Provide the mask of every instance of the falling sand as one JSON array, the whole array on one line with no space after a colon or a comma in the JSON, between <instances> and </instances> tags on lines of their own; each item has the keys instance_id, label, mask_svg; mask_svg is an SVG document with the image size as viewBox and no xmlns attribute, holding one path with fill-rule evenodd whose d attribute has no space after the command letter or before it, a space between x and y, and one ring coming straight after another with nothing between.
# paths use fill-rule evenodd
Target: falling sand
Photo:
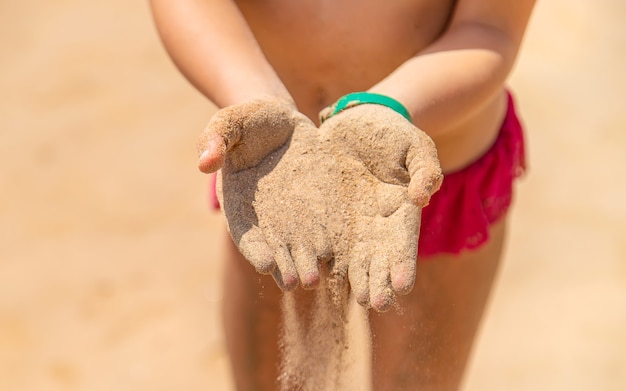
<instances>
[{"instance_id":1,"label":"falling sand","mask_svg":"<svg viewBox=\"0 0 626 391\"><path fill-rule=\"evenodd\" d=\"M338 283L330 275L325 275L318 288L309 292L298 291L285 293L282 300L283 326L280 342L282 359L280 365L279 385L281 391L303 390L331 390L350 389L361 382L366 375L369 359L369 331L365 322L366 310L350 301L346 284ZM304 294L311 298L303 304L300 296Z\"/></svg>"}]
</instances>

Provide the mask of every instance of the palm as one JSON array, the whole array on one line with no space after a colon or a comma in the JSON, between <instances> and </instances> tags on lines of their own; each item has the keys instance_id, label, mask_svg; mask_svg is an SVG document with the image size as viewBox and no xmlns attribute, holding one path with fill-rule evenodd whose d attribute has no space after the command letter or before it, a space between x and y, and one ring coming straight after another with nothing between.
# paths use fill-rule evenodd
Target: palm
<instances>
[{"instance_id":1,"label":"palm","mask_svg":"<svg viewBox=\"0 0 626 391\"><path fill-rule=\"evenodd\" d=\"M245 257L263 274L271 273L282 290L296 287L299 278L304 287L312 287L319 279L317 263L331 259L332 255L328 221L332 215L327 209L325 197L332 193L332 176L333 168L332 157L323 151L317 140L317 130L311 122L303 118L288 143L268 155L258 164L250 168L236 172L225 170L222 174L218 194L233 238Z\"/></svg>"},{"instance_id":2,"label":"palm","mask_svg":"<svg viewBox=\"0 0 626 391\"><path fill-rule=\"evenodd\" d=\"M428 137L399 115L384 107L365 105L352 108L326 121L320 128L332 149L342 172L342 184L339 197L345 219L344 238L335 254L338 270L346 270L353 293L361 305L370 305L375 309L381 311L388 309L394 300L395 294L404 294L411 290L415 279L417 247L421 210L440 183L441 175L434 146Z\"/></svg>"}]
</instances>

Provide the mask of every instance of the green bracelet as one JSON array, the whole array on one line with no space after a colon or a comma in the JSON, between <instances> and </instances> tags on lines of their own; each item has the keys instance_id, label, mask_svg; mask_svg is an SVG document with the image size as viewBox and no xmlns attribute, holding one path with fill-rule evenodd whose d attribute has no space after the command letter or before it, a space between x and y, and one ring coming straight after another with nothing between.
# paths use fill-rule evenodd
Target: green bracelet
<instances>
[{"instance_id":1,"label":"green bracelet","mask_svg":"<svg viewBox=\"0 0 626 391\"><path fill-rule=\"evenodd\" d=\"M406 108L398 101L390 97L380 94L365 92L354 92L346 95L342 97L331 107L332 111L326 119L328 119L342 111L351 107L363 104L376 104L388 107L405 117L410 123L412 120L410 114Z\"/></svg>"}]
</instances>

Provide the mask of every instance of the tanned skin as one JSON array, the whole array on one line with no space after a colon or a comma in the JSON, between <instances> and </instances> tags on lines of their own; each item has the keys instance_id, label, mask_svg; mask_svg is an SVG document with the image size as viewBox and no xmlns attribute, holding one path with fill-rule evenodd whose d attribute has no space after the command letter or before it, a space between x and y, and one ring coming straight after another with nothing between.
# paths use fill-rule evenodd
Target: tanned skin
<instances>
[{"instance_id":1,"label":"tanned skin","mask_svg":"<svg viewBox=\"0 0 626 391\"><path fill-rule=\"evenodd\" d=\"M467 0L400 0L389 2L374 0L238 0L151 0L155 21L167 51L186 78L209 99L221 108L263 96L274 96L293 101L301 112L317 122L318 112L345 94L356 91L370 91L393 97L408 108L415 124L434 140L444 174L462 169L484 154L496 139L506 109L505 84L515 62L535 1ZM506 217L490 228L491 240L478 250L455 256L436 256L418 263L417 280L411 293L399 299L405 314L386 313L370 315L373 338L373 390L458 390L501 254ZM225 306L224 318L227 342L237 390L274 390L277 376L280 291L269 277L258 275L241 256L234 245L226 238L226 268L224 285L229 301ZM202 157L200 165L223 159L219 151L211 151ZM300 300L307 301L307 291L298 292Z\"/></svg>"}]
</instances>

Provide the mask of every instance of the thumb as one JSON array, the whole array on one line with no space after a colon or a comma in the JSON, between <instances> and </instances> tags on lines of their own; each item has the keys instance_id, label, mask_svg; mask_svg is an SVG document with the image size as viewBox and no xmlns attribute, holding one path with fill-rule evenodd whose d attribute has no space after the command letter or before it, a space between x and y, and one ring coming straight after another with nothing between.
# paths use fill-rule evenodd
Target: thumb
<instances>
[{"instance_id":1,"label":"thumb","mask_svg":"<svg viewBox=\"0 0 626 391\"><path fill-rule=\"evenodd\" d=\"M198 154L200 155L198 165L200 171L208 174L217 171L224 165L226 150L226 144L223 138L219 135L206 130L201 135L197 143Z\"/></svg>"},{"instance_id":2,"label":"thumb","mask_svg":"<svg viewBox=\"0 0 626 391\"><path fill-rule=\"evenodd\" d=\"M210 120L206 127L200 135L198 139L197 146L198 153L200 157L198 164L200 171L207 173L215 172L224 165L227 150L237 143L240 140L242 131L242 120L236 111L237 107L232 106L217 111Z\"/></svg>"},{"instance_id":3,"label":"thumb","mask_svg":"<svg viewBox=\"0 0 626 391\"><path fill-rule=\"evenodd\" d=\"M422 131L418 129L418 133L417 137L409 149L407 155L407 161L406 165L409 173L410 179L408 190L408 194L413 203L420 207L425 207L429 202L431 197L440 187L443 180L443 176L440 165L435 145L431 138Z\"/></svg>"},{"instance_id":4,"label":"thumb","mask_svg":"<svg viewBox=\"0 0 626 391\"><path fill-rule=\"evenodd\" d=\"M266 156L282 147L290 138L298 121L302 121L303 115L299 114L293 103L276 98L259 98L224 108L216 112L201 135L198 141L198 149L200 157L199 167L202 172L212 172L224 166L236 172L255 166L261 162Z\"/></svg>"}]
</instances>

